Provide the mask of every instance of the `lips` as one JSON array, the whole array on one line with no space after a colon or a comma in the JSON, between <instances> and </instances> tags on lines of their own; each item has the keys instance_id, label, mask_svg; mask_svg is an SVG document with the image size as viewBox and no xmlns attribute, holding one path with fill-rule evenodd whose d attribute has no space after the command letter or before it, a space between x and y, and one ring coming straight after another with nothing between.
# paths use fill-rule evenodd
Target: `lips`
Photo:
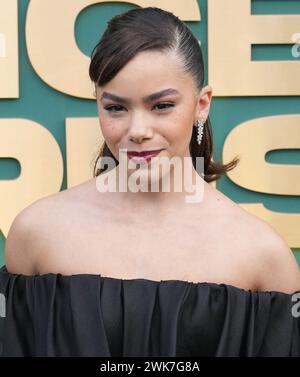
<instances>
[{"instance_id":1,"label":"lips","mask_svg":"<svg viewBox=\"0 0 300 377\"><path fill-rule=\"evenodd\" d=\"M157 156L162 150L162 149L160 150L155 150L138 152L134 151L128 152L127 153L128 158L132 160L134 162L138 164L146 163L147 162L153 157Z\"/></svg>"},{"instance_id":2,"label":"lips","mask_svg":"<svg viewBox=\"0 0 300 377\"><path fill-rule=\"evenodd\" d=\"M158 154L162 149L160 150L153 150L137 152L135 151L131 151L127 152L127 155L130 156L146 156L156 154Z\"/></svg>"}]
</instances>

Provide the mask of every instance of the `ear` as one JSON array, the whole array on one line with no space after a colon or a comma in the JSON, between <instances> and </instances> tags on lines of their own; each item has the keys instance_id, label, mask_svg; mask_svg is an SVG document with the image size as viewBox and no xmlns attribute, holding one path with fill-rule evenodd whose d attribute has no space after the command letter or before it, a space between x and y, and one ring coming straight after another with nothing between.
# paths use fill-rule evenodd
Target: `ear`
<instances>
[{"instance_id":1,"label":"ear","mask_svg":"<svg viewBox=\"0 0 300 377\"><path fill-rule=\"evenodd\" d=\"M207 85L203 87L199 93L197 101L196 111L195 115L197 120L198 119L202 119L204 123L205 122L209 114L211 101L212 99L212 93L213 91L211 86Z\"/></svg>"}]
</instances>

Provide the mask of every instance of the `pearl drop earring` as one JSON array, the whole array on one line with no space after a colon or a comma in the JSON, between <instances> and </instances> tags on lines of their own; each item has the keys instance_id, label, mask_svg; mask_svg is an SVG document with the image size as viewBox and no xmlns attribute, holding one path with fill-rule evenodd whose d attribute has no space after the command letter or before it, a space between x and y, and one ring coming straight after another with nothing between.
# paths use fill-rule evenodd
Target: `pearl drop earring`
<instances>
[{"instance_id":1,"label":"pearl drop earring","mask_svg":"<svg viewBox=\"0 0 300 377\"><path fill-rule=\"evenodd\" d=\"M203 133L204 125L202 120L200 119L198 119L196 123L196 125L198 132L197 137L197 141L200 146L202 138L203 137Z\"/></svg>"}]
</instances>

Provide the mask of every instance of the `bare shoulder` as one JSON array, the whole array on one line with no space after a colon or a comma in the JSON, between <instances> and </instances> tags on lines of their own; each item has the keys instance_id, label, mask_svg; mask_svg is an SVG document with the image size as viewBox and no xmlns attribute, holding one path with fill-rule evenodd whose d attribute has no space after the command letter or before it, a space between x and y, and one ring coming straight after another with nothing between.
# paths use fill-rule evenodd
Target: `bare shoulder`
<instances>
[{"instance_id":1,"label":"bare shoulder","mask_svg":"<svg viewBox=\"0 0 300 377\"><path fill-rule=\"evenodd\" d=\"M30 275L36 274L36 261L38 256L36 244L37 245L38 238L42 228L42 218L48 210L45 203L49 201L38 201L30 205L21 211L14 219L10 227L5 244L5 262L7 269L10 273Z\"/></svg>"},{"instance_id":2,"label":"bare shoulder","mask_svg":"<svg viewBox=\"0 0 300 377\"><path fill-rule=\"evenodd\" d=\"M59 192L37 200L18 213L11 225L5 243L5 262L7 269L10 273L30 275L38 274L38 269L39 261L56 237L56 231L62 223L68 224L68 219L72 216L71 209L75 207L71 203L77 203L76 197L81 191L81 184L73 188Z\"/></svg>"},{"instance_id":3,"label":"bare shoulder","mask_svg":"<svg viewBox=\"0 0 300 377\"><path fill-rule=\"evenodd\" d=\"M258 270L259 274L257 278L258 280L258 290L270 291L273 290L289 293L293 293L300 290L300 270L296 259L292 251L284 238L276 231L274 227L267 223L260 226L260 233L262 238L260 242L260 247L258 248L256 253Z\"/></svg>"},{"instance_id":4,"label":"bare shoulder","mask_svg":"<svg viewBox=\"0 0 300 377\"><path fill-rule=\"evenodd\" d=\"M220 224L224 224L225 233L224 238L228 235L229 244L233 245L236 251L235 256L243 273L252 283L256 290L265 291L277 291L289 293L293 293L300 290L300 270L296 259L292 251L283 237L270 223L248 212L221 192L216 189L216 196L221 204L221 213L225 214L224 218Z\"/></svg>"},{"instance_id":5,"label":"bare shoulder","mask_svg":"<svg viewBox=\"0 0 300 377\"><path fill-rule=\"evenodd\" d=\"M253 240L248 260L256 280L256 289L262 291L276 291L288 293L293 293L300 290L300 270L296 259L292 251L284 238L271 224L260 218L249 213L246 213L244 222L247 228L247 235L249 241Z\"/></svg>"},{"instance_id":6,"label":"bare shoulder","mask_svg":"<svg viewBox=\"0 0 300 377\"><path fill-rule=\"evenodd\" d=\"M89 226L87 219L92 218L93 214L94 206L89 204L92 199L94 180L89 180L78 185L37 200L22 210L15 218L10 227L5 244L5 263L8 271L15 274L34 275L40 273L41 266L46 267L50 260L57 260L59 256L59 252L65 250L69 243L68 239L73 237L67 237L72 233L72 229L79 229L83 230L82 224ZM100 213L99 208L97 208L97 213Z\"/></svg>"}]
</instances>

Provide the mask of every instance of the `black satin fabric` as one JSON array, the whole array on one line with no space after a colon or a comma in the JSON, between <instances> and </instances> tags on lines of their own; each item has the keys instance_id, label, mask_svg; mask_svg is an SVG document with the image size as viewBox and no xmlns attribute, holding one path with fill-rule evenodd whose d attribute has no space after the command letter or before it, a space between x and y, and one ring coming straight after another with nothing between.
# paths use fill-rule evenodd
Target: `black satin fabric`
<instances>
[{"instance_id":1,"label":"black satin fabric","mask_svg":"<svg viewBox=\"0 0 300 377\"><path fill-rule=\"evenodd\" d=\"M4 265L0 270L0 291L6 298L6 315L0 319L0 344L1 356L94 356L98 357L115 356L197 356L300 356L300 317L292 316L292 306L300 302L300 292L295 292L299 296L297 301L292 301L292 295L274 291L248 291L231 285L203 282L196 283L178 280L168 280L156 281L145 279L120 279L89 274L64 275L52 273L32 276L10 273ZM295 312L300 313L300 308Z\"/></svg>"}]
</instances>

